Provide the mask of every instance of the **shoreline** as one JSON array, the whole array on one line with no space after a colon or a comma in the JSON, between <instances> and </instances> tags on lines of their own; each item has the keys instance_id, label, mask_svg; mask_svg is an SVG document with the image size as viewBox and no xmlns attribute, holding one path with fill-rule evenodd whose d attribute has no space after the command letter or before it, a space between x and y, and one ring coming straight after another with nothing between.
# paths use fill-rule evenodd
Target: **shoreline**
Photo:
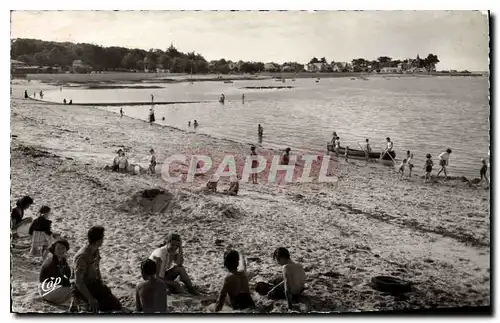
<instances>
[{"instance_id":1,"label":"shoreline","mask_svg":"<svg viewBox=\"0 0 500 323\"><path fill-rule=\"evenodd\" d=\"M53 207L54 231L64 233L70 240L69 260L85 241L86 231L91 225L105 225L106 240L101 250L101 271L110 288L126 307L134 307L134 285L141 280L138 262L171 231L179 232L184 239L185 265L194 283L207 295L217 295L225 273L222 267L222 256L226 248L241 249L249 258L250 285L278 273L280 269L270 258L273 249L282 245L288 247L293 259L305 265L307 281L306 300L301 306L301 312L396 310L405 310L441 307L490 305L489 191L460 180L436 180L425 185L418 175L399 181L394 169L363 161L332 158L339 181L337 186L321 183L279 185L275 183L241 184L239 196L233 197L219 194L205 195L198 193L208 176L191 183L170 184L155 176L118 174L103 170L104 164L111 162L118 147L123 147L133 164L148 160L148 149L153 146L159 160L176 153L208 152L219 163L226 153L245 157L249 152L249 145L162 125L149 126L146 121L132 118L120 118L114 112L83 106L45 104L20 98L27 84L13 85L11 104L11 202L23 194L30 194L38 205L45 204ZM42 302L33 300L39 263L26 255L11 255L12 271L12 310L22 312L53 312L61 310ZM391 275L414 282L415 290L402 299L375 291L369 285L371 277L382 274ZM137 192L151 188L161 188L172 194L172 201L165 213L155 213L134 202ZM169 295L169 312L207 313L206 303L194 298ZM286 302L268 300L253 294L259 312L286 312ZM259 154L272 154L274 150L258 149ZM36 210L30 209L26 216L32 216Z\"/></svg>"}]
</instances>

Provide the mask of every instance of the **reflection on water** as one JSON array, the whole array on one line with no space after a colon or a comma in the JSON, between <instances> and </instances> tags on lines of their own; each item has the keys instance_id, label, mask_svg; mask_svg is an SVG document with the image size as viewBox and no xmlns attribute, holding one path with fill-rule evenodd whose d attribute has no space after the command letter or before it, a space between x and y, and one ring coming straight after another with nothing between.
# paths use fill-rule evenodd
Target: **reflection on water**
<instances>
[{"instance_id":1,"label":"reflection on water","mask_svg":"<svg viewBox=\"0 0 500 323\"><path fill-rule=\"evenodd\" d=\"M343 146L357 147L368 137L375 150L381 149L385 142L385 137L392 137L399 160L409 149L414 153L417 172L422 169L426 154L431 153L435 161L440 152L448 147L453 149L449 168L452 175L479 176L480 158L488 158L489 144L489 122L488 79L481 77L423 77L379 78L375 77L367 80L344 78L322 79L318 84L312 79L298 79L292 83L293 89L240 89L247 86L274 86L278 84L272 80L248 81L234 81L234 83L210 82L167 84L161 89L88 90L68 89L46 93L45 99L58 102L65 98L78 102L120 102L147 101L152 93L157 101L211 100L211 103L155 106L156 119L158 123L187 129L187 121L197 119L200 125L196 131L247 143L258 143L268 147L300 149L305 151L324 152L334 130L339 135ZM126 115L146 120L150 106L123 106ZM257 127L259 123L266 129L264 140L258 138ZM224 106L217 102L222 92L226 98ZM112 111L118 112L121 107L106 107ZM245 104L241 99L244 92Z\"/></svg>"}]
</instances>

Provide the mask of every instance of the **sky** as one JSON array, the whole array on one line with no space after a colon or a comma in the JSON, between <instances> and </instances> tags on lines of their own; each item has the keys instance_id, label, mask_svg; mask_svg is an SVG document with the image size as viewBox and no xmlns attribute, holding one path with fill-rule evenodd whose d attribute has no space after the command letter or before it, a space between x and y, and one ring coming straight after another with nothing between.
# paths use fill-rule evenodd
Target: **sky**
<instances>
[{"instance_id":1,"label":"sky","mask_svg":"<svg viewBox=\"0 0 500 323\"><path fill-rule=\"evenodd\" d=\"M440 62L437 66L438 71L451 69L477 71L489 71L489 28L487 16L478 11L321 11L317 12L297 11L271 11L267 12L251 11L222 12L210 11L11 11L11 38L33 38L45 40L90 43L106 46L120 46L148 50L152 48L165 50L172 43L182 52L194 51L201 54L208 60L224 58L232 60L256 61L281 63L288 61L306 63L313 57L325 57L329 61L346 62L355 58L376 59L381 56L388 56L397 59L415 58L417 54L424 58L430 53L437 54Z\"/></svg>"}]
</instances>

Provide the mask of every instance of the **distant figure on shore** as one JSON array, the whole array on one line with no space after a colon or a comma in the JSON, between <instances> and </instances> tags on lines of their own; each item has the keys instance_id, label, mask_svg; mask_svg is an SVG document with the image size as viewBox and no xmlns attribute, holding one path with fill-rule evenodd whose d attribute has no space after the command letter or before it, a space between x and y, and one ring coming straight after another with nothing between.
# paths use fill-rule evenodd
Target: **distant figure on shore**
<instances>
[{"instance_id":1,"label":"distant figure on shore","mask_svg":"<svg viewBox=\"0 0 500 323\"><path fill-rule=\"evenodd\" d=\"M344 154L346 163L347 161L348 163L348 156L349 146L346 146L345 149Z\"/></svg>"},{"instance_id":2,"label":"distant figure on shore","mask_svg":"<svg viewBox=\"0 0 500 323\"><path fill-rule=\"evenodd\" d=\"M365 140L365 144L363 148L364 148L366 160L370 159L369 158L369 155L371 151L371 147L369 143L369 139L367 137Z\"/></svg>"},{"instance_id":3,"label":"distant figure on shore","mask_svg":"<svg viewBox=\"0 0 500 323\"><path fill-rule=\"evenodd\" d=\"M489 186L489 181L486 175L488 168L486 161L483 157L481 160L482 164L482 166L480 170L480 182L482 182L483 178Z\"/></svg>"},{"instance_id":4,"label":"distant figure on shore","mask_svg":"<svg viewBox=\"0 0 500 323\"><path fill-rule=\"evenodd\" d=\"M199 294L192 284L192 283L184 267L183 268L184 261L182 243L180 235L176 233L170 233L167 237L166 242L164 245L154 250L151 254L149 258L155 262L157 266L156 275L164 280L169 290L173 293L180 293L180 285L175 280L179 277L184 284L189 293L193 295L197 295Z\"/></svg>"},{"instance_id":5,"label":"distant figure on shore","mask_svg":"<svg viewBox=\"0 0 500 323\"><path fill-rule=\"evenodd\" d=\"M259 123L258 125L258 136L261 137L263 136L263 128Z\"/></svg>"},{"instance_id":6,"label":"distant figure on shore","mask_svg":"<svg viewBox=\"0 0 500 323\"><path fill-rule=\"evenodd\" d=\"M60 90L61 93L63 88L63 87L61 85Z\"/></svg>"},{"instance_id":7,"label":"distant figure on shore","mask_svg":"<svg viewBox=\"0 0 500 323\"><path fill-rule=\"evenodd\" d=\"M71 285L70 281L71 273L71 269L67 261L67 252L69 249L69 244L67 240L63 239L58 239L49 246L48 251L50 253L43 263L39 275L39 291L45 301L56 304L65 304L71 297L70 289ZM41 287L44 282L54 281L54 279L60 279L60 284L50 291L43 290Z\"/></svg>"},{"instance_id":8,"label":"distant figure on shore","mask_svg":"<svg viewBox=\"0 0 500 323\"><path fill-rule=\"evenodd\" d=\"M400 165L398 171L399 174L400 172L400 178L401 180L404 175L405 169L406 167L407 159L405 158Z\"/></svg>"},{"instance_id":9,"label":"distant figure on shore","mask_svg":"<svg viewBox=\"0 0 500 323\"><path fill-rule=\"evenodd\" d=\"M12 209L10 218L11 224L11 230L15 233L15 230L20 226L24 224L30 223L33 219L30 217L24 217L25 211L34 203L33 199L29 196L25 196L21 198L16 202L16 207ZM14 233L13 236L16 236Z\"/></svg>"},{"instance_id":10,"label":"distant figure on shore","mask_svg":"<svg viewBox=\"0 0 500 323\"><path fill-rule=\"evenodd\" d=\"M246 103L245 102L245 94L242 94L242 104Z\"/></svg>"},{"instance_id":11,"label":"distant figure on shore","mask_svg":"<svg viewBox=\"0 0 500 323\"><path fill-rule=\"evenodd\" d=\"M36 99L36 92L34 92L33 98Z\"/></svg>"},{"instance_id":12,"label":"distant figure on shore","mask_svg":"<svg viewBox=\"0 0 500 323\"><path fill-rule=\"evenodd\" d=\"M156 165L157 165L155 152L153 148L150 149L151 158L150 162L149 171L151 174L155 174L155 169Z\"/></svg>"},{"instance_id":13,"label":"distant figure on shore","mask_svg":"<svg viewBox=\"0 0 500 323\"><path fill-rule=\"evenodd\" d=\"M281 165L288 165L289 163L290 153L291 149L290 148L286 148L282 155L281 160Z\"/></svg>"},{"instance_id":14,"label":"distant figure on shore","mask_svg":"<svg viewBox=\"0 0 500 323\"><path fill-rule=\"evenodd\" d=\"M141 274L144 281L137 284L136 289L136 309L138 312L149 313L167 313L167 286L164 281L156 276L157 266L154 260L148 259L141 264Z\"/></svg>"},{"instance_id":15,"label":"distant figure on shore","mask_svg":"<svg viewBox=\"0 0 500 323\"><path fill-rule=\"evenodd\" d=\"M51 208L47 206L42 206L38 212L38 216L32 223L29 229L29 234L32 239L30 254L32 256L36 256L40 255L44 258L48 249L48 248L52 243L52 234L51 227L52 221L48 220L49 216L50 216Z\"/></svg>"},{"instance_id":16,"label":"distant figure on shore","mask_svg":"<svg viewBox=\"0 0 500 323\"><path fill-rule=\"evenodd\" d=\"M122 118L124 114L123 110L124 109L120 108L120 117Z\"/></svg>"},{"instance_id":17,"label":"distant figure on shore","mask_svg":"<svg viewBox=\"0 0 500 323\"><path fill-rule=\"evenodd\" d=\"M63 104L66 104L67 103L66 99L63 99Z\"/></svg>"},{"instance_id":18,"label":"distant figure on shore","mask_svg":"<svg viewBox=\"0 0 500 323\"><path fill-rule=\"evenodd\" d=\"M412 169L414 166L412 162L411 162L413 158L413 154L409 151L407 151L407 163L409 171L409 177L411 177Z\"/></svg>"},{"instance_id":19,"label":"distant figure on shore","mask_svg":"<svg viewBox=\"0 0 500 323\"><path fill-rule=\"evenodd\" d=\"M331 144L334 145L335 141L336 140L338 136L336 132L337 131L333 131L332 137Z\"/></svg>"},{"instance_id":20,"label":"distant figure on shore","mask_svg":"<svg viewBox=\"0 0 500 323\"><path fill-rule=\"evenodd\" d=\"M29 98L27 90L25 90L24 95L25 100L26 99Z\"/></svg>"},{"instance_id":21,"label":"distant figure on shore","mask_svg":"<svg viewBox=\"0 0 500 323\"><path fill-rule=\"evenodd\" d=\"M389 137L387 137L386 140L387 141L385 150L384 151L380 156L380 160L381 159L387 154L392 152L393 150L393 143Z\"/></svg>"},{"instance_id":22,"label":"distant figure on shore","mask_svg":"<svg viewBox=\"0 0 500 323\"><path fill-rule=\"evenodd\" d=\"M127 173L129 164L128 162L128 158L126 156L124 151L120 151L120 156L118 160L118 171L121 173Z\"/></svg>"},{"instance_id":23,"label":"distant figure on shore","mask_svg":"<svg viewBox=\"0 0 500 323\"><path fill-rule=\"evenodd\" d=\"M340 137L337 136L334 141L334 151L336 152L337 156L339 155L340 143Z\"/></svg>"},{"instance_id":24,"label":"distant figure on shore","mask_svg":"<svg viewBox=\"0 0 500 323\"><path fill-rule=\"evenodd\" d=\"M255 146L251 146L251 151L250 155L252 159L252 163L251 165L252 169L256 169L258 165L257 155L256 152L256 148ZM253 184L257 184L257 173L251 173L250 176L250 178Z\"/></svg>"},{"instance_id":25,"label":"distant figure on shore","mask_svg":"<svg viewBox=\"0 0 500 323\"><path fill-rule=\"evenodd\" d=\"M426 156L426 160L424 168L426 173L425 176L425 181L426 183L428 179L431 179L431 174L433 166L433 162L431 158L432 157L431 154L427 154Z\"/></svg>"},{"instance_id":26,"label":"distant figure on shore","mask_svg":"<svg viewBox=\"0 0 500 323\"><path fill-rule=\"evenodd\" d=\"M262 282L257 283L256 292L262 295L267 295L268 298L273 299L286 299L289 310L292 309L293 302L298 302L304 290L305 281L306 275L303 266L300 264L292 261L288 250L283 247L278 247L273 254L273 258L282 268L282 276L273 280L268 283Z\"/></svg>"},{"instance_id":27,"label":"distant figure on shore","mask_svg":"<svg viewBox=\"0 0 500 323\"><path fill-rule=\"evenodd\" d=\"M225 103L225 98L224 94L221 94L220 99L219 97L219 102L223 104Z\"/></svg>"},{"instance_id":28,"label":"distant figure on shore","mask_svg":"<svg viewBox=\"0 0 500 323\"><path fill-rule=\"evenodd\" d=\"M441 167L441 168L437 174L436 176L438 177L442 171L444 172L445 176L445 178L447 178L447 174L446 167L448 166L449 162L449 158L452 151L450 148L447 148L446 151L443 152L438 156L439 160L439 164Z\"/></svg>"},{"instance_id":29,"label":"distant figure on shore","mask_svg":"<svg viewBox=\"0 0 500 323\"><path fill-rule=\"evenodd\" d=\"M197 121L198 120L194 120L194 125L193 123L195 129L196 128L199 126L199 125Z\"/></svg>"},{"instance_id":30,"label":"distant figure on shore","mask_svg":"<svg viewBox=\"0 0 500 323\"><path fill-rule=\"evenodd\" d=\"M191 121L188 121L188 127L191 127Z\"/></svg>"},{"instance_id":31,"label":"distant figure on shore","mask_svg":"<svg viewBox=\"0 0 500 323\"><path fill-rule=\"evenodd\" d=\"M154 108L152 108L154 107L150 108L149 113L149 122L151 126L155 120Z\"/></svg>"},{"instance_id":32,"label":"distant figure on shore","mask_svg":"<svg viewBox=\"0 0 500 323\"><path fill-rule=\"evenodd\" d=\"M224 267L230 272L224 279L223 284L216 303L215 311L219 312L223 307L226 296L229 296L231 307L235 310L243 310L248 308L255 309L255 304L251 296L248 277L246 273L246 267L242 271L238 271L238 267L240 260L239 253L235 250L228 250L224 256Z\"/></svg>"},{"instance_id":33,"label":"distant figure on shore","mask_svg":"<svg viewBox=\"0 0 500 323\"><path fill-rule=\"evenodd\" d=\"M80 249L76 254L74 258L74 272L75 280L71 289L72 299L72 303L70 307L70 312L76 311L76 303L84 302L90 312L107 312L118 311L122 309L120 302L112 293L109 287L104 284L100 270L100 262L101 258L99 248L103 245L105 229L101 226L93 226L88 230L87 237L87 244Z\"/></svg>"},{"instance_id":34,"label":"distant figure on shore","mask_svg":"<svg viewBox=\"0 0 500 323\"><path fill-rule=\"evenodd\" d=\"M208 181L205 188L210 193L216 193L217 191L218 179L214 176L212 176Z\"/></svg>"},{"instance_id":35,"label":"distant figure on shore","mask_svg":"<svg viewBox=\"0 0 500 323\"><path fill-rule=\"evenodd\" d=\"M43 99L43 91L41 90L39 94L41 99Z\"/></svg>"},{"instance_id":36,"label":"distant figure on shore","mask_svg":"<svg viewBox=\"0 0 500 323\"><path fill-rule=\"evenodd\" d=\"M69 102L69 105L72 105L72 98Z\"/></svg>"},{"instance_id":37,"label":"distant figure on shore","mask_svg":"<svg viewBox=\"0 0 500 323\"><path fill-rule=\"evenodd\" d=\"M122 150L123 149L119 149L117 152L117 155L115 157L113 161L112 167L112 171L117 172L119 171L119 161L121 156Z\"/></svg>"},{"instance_id":38,"label":"distant figure on shore","mask_svg":"<svg viewBox=\"0 0 500 323\"><path fill-rule=\"evenodd\" d=\"M154 96L155 95L151 94L151 102L154 103Z\"/></svg>"}]
</instances>

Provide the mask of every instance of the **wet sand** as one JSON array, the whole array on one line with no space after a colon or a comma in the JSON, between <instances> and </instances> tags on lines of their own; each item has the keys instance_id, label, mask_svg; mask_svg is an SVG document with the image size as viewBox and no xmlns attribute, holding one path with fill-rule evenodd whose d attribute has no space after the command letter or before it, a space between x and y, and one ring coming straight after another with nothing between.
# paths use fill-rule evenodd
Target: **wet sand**
<instances>
[{"instance_id":1,"label":"wet sand","mask_svg":"<svg viewBox=\"0 0 500 323\"><path fill-rule=\"evenodd\" d=\"M307 276L307 288L300 310L304 312L389 310L490 305L490 191L459 178L446 181L440 178L424 185L421 178L423 165L416 165L412 178L399 179L394 168L358 160L345 161L332 156L335 174L340 178L337 184L310 183L306 184L260 183L256 185L240 184L240 193L236 198L220 194L208 195L198 193L208 178L198 177L194 183L168 184L160 176L116 174L102 169L113 160L117 148L124 147L132 163L147 165L149 148L155 148L158 162L173 154L207 151L219 162L225 154L247 156L250 146L176 129L154 125L91 107L48 104L22 99L23 89L33 92L26 84L14 85L11 107L11 202L28 193L36 202L25 216L32 216L43 203L53 208L53 230L69 237L71 262L75 252L85 243L87 230L93 225L103 225L106 230L105 242L101 250L101 270L105 281L126 307L134 309L135 286L140 280L139 262L160 244L170 230L180 233L184 241L185 266L194 283L207 297L169 296L168 309L172 312L205 312L221 286L225 272L222 263L223 252L230 247L245 251L252 287L258 280L270 278L281 270L270 258L275 247L284 246L290 250L293 259L304 264ZM67 308L52 306L35 298L40 259L17 253L11 255L12 311L17 312L61 312ZM375 275L390 275L412 281L414 290L402 298L373 290L368 284ZM150 188L160 188L168 193L161 213L153 206L138 203L137 193ZM259 312L286 312L286 302L266 300L254 293ZM270 155L273 151L258 149L259 154ZM218 188L227 188L227 182L221 182ZM18 243L29 243L23 237Z\"/></svg>"}]
</instances>

